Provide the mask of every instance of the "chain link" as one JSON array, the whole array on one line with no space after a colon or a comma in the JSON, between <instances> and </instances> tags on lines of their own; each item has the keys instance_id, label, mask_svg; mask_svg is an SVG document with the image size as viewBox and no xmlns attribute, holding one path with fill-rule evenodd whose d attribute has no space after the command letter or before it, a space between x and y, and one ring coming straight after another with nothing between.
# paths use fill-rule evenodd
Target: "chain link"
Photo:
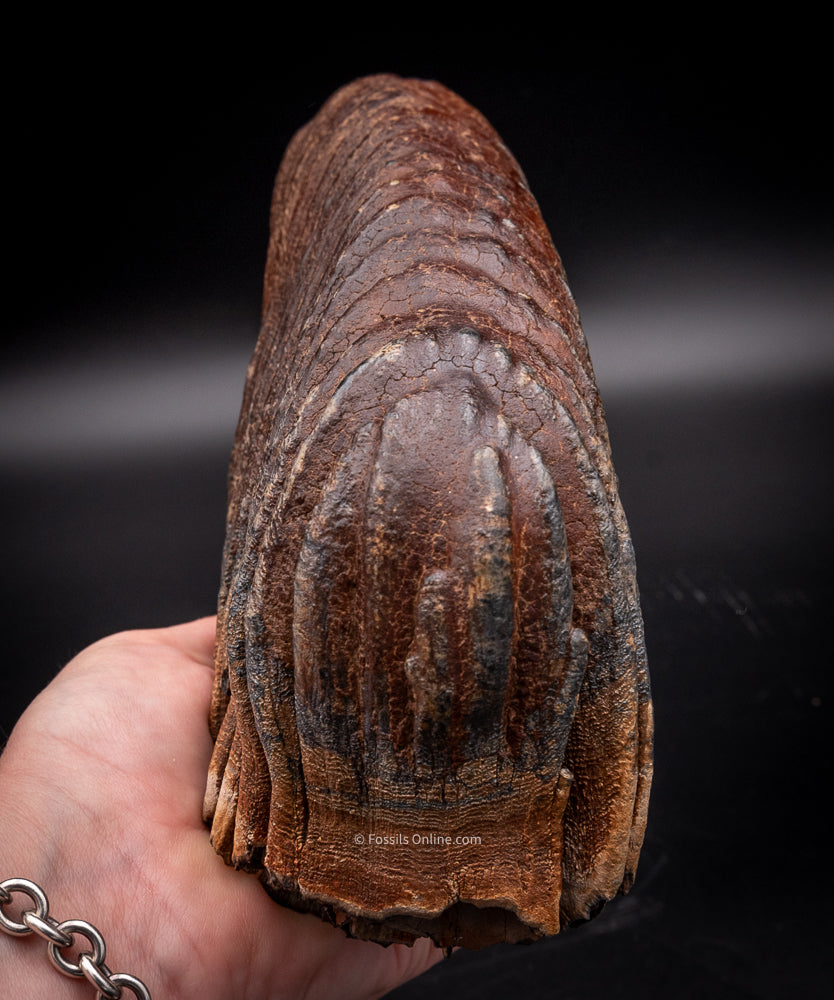
<instances>
[{"instance_id":1,"label":"chain link","mask_svg":"<svg viewBox=\"0 0 834 1000\"><path fill-rule=\"evenodd\" d=\"M126 988L139 1000L151 1000L151 993L142 981L126 973L112 973L105 963L106 948L103 936L93 925L83 920L73 919L60 922L50 915L47 896L37 884L27 879L11 878L0 883L0 930L12 936L24 936L34 933L46 941L50 960L57 970L68 976L86 978L96 989L96 1000L122 1000ZM35 907L22 911L19 922L12 920L3 909L11 903L14 892L27 895ZM86 937L93 950L82 950L76 965L60 953L76 943L76 936Z\"/></svg>"}]
</instances>

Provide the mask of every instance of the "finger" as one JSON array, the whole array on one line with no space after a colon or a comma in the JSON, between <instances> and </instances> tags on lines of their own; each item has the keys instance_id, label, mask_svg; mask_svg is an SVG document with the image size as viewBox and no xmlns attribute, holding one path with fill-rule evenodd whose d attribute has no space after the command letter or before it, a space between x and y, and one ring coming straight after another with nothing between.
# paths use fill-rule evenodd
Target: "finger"
<instances>
[{"instance_id":1,"label":"finger","mask_svg":"<svg viewBox=\"0 0 834 1000\"><path fill-rule=\"evenodd\" d=\"M195 661L213 669L214 657L214 647L216 628L216 616L213 615L158 630L167 642Z\"/></svg>"},{"instance_id":2,"label":"finger","mask_svg":"<svg viewBox=\"0 0 834 1000\"><path fill-rule=\"evenodd\" d=\"M447 952L426 938L420 938L412 946L402 945L394 945L386 950L386 957L390 956L388 965L381 969L381 976L378 985L381 994L385 994L421 974L445 958Z\"/></svg>"}]
</instances>

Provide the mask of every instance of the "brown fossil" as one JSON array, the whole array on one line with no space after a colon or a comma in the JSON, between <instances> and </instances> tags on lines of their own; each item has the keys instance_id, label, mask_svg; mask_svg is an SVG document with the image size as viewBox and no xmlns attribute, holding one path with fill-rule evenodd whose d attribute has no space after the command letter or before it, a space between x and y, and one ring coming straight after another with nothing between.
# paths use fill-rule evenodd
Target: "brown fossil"
<instances>
[{"instance_id":1,"label":"brown fossil","mask_svg":"<svg viewBox=\"0 0 834 1000\"><path fill-rule=\"evenodd\" d=\"M231 465L211 725L215 742L204 807L214 846L230 864L258 872L271 895L291 907L317 913L357 936L388 943L428 935L445 946L536 939L590 915L632 882L644 832L651 774L652 714L633 551L618 495L605 421L584 336L558 255L519 166L484 117L438 83L384 76L361 79L339 90L289 145L275 185L260 337L250 366Z\"/></svg>"}]
</instances>

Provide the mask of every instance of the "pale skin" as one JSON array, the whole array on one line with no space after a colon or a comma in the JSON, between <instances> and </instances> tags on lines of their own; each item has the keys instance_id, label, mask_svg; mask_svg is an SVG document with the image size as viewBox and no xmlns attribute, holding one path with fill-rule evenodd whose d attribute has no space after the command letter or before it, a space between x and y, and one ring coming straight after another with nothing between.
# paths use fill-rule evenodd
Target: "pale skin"
<instances>
[{"instance_id":1,"label":"pale skin","mask_svg":"<svg viewBox=\"0 0 834 1000\"><path fill-rule=\"evenodd\" d=\"M0 758L0 880L17 876L35 881L47 892L53 917L87 919L103 933L107 946L106 963L113 972L129 972L145 981L155 1000L301 1000L378 998L441 960L442 952L425 939L412 946L381 946L349 939L314 916L297 914L272 902L254 877L228 868L212 848L200 815L211 748L207 720L213 672L214 617L168 628L120 633L95 643L70 662L24 712ZM59 975L48 961L46 943L32 936L14 939L0 932L0 996L77 1000L96 996L91 984Z\"/></svg>"}]
</instances>

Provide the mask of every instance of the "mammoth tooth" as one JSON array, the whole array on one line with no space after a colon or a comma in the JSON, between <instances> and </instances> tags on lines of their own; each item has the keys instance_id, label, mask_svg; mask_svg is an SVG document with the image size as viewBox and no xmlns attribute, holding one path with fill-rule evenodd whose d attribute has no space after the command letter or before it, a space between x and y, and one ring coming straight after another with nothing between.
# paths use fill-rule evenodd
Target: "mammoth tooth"
<instances>
[{"instance_id":1,"label":"mammoth tooth","mask_svg":"<svg viewBox=\"0 0 834 1000\"><path fill-rule=\"evenodd\" d=\"M651 776L652 714L633 551L617 491L605 421L586 344L558 255L519 167L482 115L438 83L375 75L346 86L293 138L275 182L260 338L251 361L230 469L228 519L218 611L215 684L210 724L215 743L204 805L213 843L228 863L257 873L277 901L331 920L353 935L386 943L427 935L445 946L537 939L594 914L606 900L631 886L643 837Z\"/></svg>"}]
</instances>

